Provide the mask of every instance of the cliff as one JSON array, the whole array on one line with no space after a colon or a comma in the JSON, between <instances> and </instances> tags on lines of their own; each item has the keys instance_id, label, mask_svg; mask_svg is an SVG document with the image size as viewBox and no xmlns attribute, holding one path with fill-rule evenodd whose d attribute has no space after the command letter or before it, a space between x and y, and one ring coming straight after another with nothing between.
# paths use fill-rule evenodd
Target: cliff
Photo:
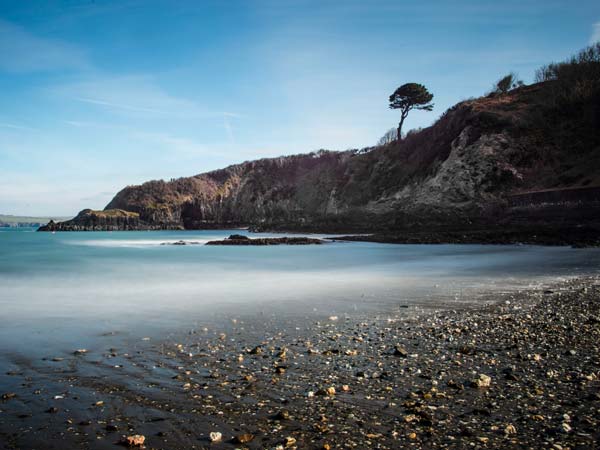
<instances>
[{"instance_id":1,"label":"cliff","mask_svg":"<svg viewBox=\"0 0 600 450\"><path fill-rule=\"evenodd\" d=\"M86 210L70 221L47 225L46 230L214 228L249 226L256 229L267 229L342 232L394 231L427 228L461 229L485 226L509 226L550 225L555 222L557 205L561 223L599 222L599 200L594 197L583 201L576 195L567 196L565 201L551 203L536 200L535 192L600 186L600 104L598 91L563 106L556 101L557 81L547 81L498 94L461 102L447 111L430 127L410 134L403 141L359 151L331 152L327 151L246 162L215 171L170 181L150 181L138 186L129 186L120 191L102 212ZM530 204L515 202L516 195L532 194Z\"/></svg>"}]
</instances>

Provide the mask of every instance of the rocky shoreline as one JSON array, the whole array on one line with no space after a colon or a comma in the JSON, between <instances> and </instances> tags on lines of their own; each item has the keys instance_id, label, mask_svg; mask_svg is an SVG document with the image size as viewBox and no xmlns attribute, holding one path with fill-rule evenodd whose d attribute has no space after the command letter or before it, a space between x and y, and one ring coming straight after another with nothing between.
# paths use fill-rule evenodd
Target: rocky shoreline
<instances>
[{"instance_id":1,"label":"rocky shoreline","mask_svg":"<svg viewBox=\"0 0 600 450\"><path fill-rule=\"evenodd\" d=\"M15 390L0 392L0 448L112 448L121 442L158 449L227 448L382 448L596 448L600 435L600 277L591 277L563 282L553 287L492 296L487 306L413 311L409 309L359 317L234 317L220 325L191 331L156 343L144 340L127 348L109 348L100 352L75 351L71 358L51 358L40 363L28 362L10 374Z\"/></svg>"},{"instance_id":2,"label":"rocky shoreline","mask_svg":"<svg viewBox=\"0 0 600 450\"><path fill-rule=\"evenodd\" d=\"M342 236L336 236L331 239L341 241L357 241L400 244L480 244L503 245L517 244L534 245L586 247L600 247L600 228L589 226L554 228L542 227L530 229L526 228L510 229L512 228L495 229L491 228L470 230L453 230L447 231L443 230L421 231L388 232Z\"/></svg>"}]
</instances>

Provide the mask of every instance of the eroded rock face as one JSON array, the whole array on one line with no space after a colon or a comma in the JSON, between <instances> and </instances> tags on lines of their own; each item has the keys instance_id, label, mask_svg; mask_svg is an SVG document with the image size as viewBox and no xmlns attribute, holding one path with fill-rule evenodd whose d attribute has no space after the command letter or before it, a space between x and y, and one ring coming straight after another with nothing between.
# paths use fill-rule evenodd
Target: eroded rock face
<instances>
[{"instance_id":1,"label":"eroded rock face","mask_svg":"<svg viewBox=\"0 0 600 450\"><path fill-rule=\"evenodd\" d=\"M497 202L506 186L512 186L520 182L523 176L507 157L505 149L514 148L518 145L507 132L482 135L472 142L470 136L475 131L468 125L452 143L450 154L432 173L419 183L407 184L388 198L379 201L380 204L391 204L408 211L421 207L462 209L477 205Z\"/></svg>"},{"instance_id":2,"label":"eroded rock face","mask_svg":"<svg viewBox=\"0 0 600 450\"><path fill-rule=\"evenodd\" d=\"M471 131L471 127L466 127L452 144L452 149L450 155L440 166L439 170L432 176L419 185L413 194L414 201L420 203L431 205L448 204L458 204L475 201L493 201L495 197L494 193L501 185L501 178L506 177L504 181L514 181L509 178L519 179L519 172L506 160L503 150L515 144L507 133L503 133L483 135L474 142L469 143L468 137Z\"/></svg>"}]
</instances>

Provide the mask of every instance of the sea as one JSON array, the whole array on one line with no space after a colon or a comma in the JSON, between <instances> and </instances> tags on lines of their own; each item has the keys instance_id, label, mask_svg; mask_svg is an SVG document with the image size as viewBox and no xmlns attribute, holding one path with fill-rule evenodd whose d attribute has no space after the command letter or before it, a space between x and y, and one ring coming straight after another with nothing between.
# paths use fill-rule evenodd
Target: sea
<instances>
[{"instance_id":1,"label":"sea","mask_svg":"<svg viewBox=\"0 0 600 450\"><path fill-rule=\"evenodd\" d=\"M319 320L333 316L341 320L345 317L409 313L429 308L454 308L479 305L497 298L496 293L508 294L523 288L541 288L571 277L598 274L600 267L600 249L517 245L401 245L358 242L329 241L323 245L291 246L205 246L206 242L242 232L252 237L279 235L232 230L188 231L73 232L48 233L24 228L0 229L0 370L19 358L44 358L82 348L93 349L104 336L156 339L169 333L194 329L219 321L248 316L297 317ZM183 240L189 245L169 245Z\"/></svg>"}]
</instances>

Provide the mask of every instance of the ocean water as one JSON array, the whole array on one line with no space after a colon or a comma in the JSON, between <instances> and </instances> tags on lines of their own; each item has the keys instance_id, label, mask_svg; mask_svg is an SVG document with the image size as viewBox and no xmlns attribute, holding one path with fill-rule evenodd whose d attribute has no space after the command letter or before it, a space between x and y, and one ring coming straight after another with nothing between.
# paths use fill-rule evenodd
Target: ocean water
<instances>
[{"instance_id":1,"label":"ocean water","mask_svg":"<svg viewBox=\"0 0 600 450\"><path fill-rule=\"evenodd\" d=\"M575 249L564 247L453 245L398 245L352 242L334 242L319 246L230 247L196 245L178 246L160 245L180 240L202 242L223 238L236 231L186 231L63 233L37 233L31 229L0 229L0 365L3 357L42 357L79 348L93 348L100 336L158 336L172 331L190 329L219 320L255 314L272 316L289 315L324 317L329 315L380 314L436 305L484 302L483 294L492 291L503 291L552 282L568 277L597 273L600 268L600 249Z\"/></svg>"}]
</instances>

